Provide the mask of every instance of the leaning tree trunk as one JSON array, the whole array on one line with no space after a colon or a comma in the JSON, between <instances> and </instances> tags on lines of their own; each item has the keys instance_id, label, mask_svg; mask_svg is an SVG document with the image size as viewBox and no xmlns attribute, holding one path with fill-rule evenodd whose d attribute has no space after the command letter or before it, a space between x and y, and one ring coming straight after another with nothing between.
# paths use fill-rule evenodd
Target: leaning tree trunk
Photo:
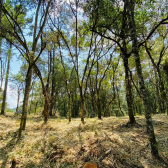
<instances>
[{"instance_id":1,"label":"leaning tree trunk","mask_svg":"<svg viewBox=\"0 0 168 168\"><path fill-rule=\"evenodd\" d=\"M4 115L5 113L6 98L7 92L8 81L9 73L10 66L11 54L12 44L10 44L10 48L8 52L8 61L6 74L5 85L3 94L3 98L1 110L1 114Z\"/></svg>"},{"instance_id":2,"label":"leaning tree trunk","mask_svg":"<svg viewBox=\"0 0 168 168\"><path fill-rule=\"evenodd\" d=\"M46 86L44 85L44 81L43 81L41 73L39 69L35 63L33 67L35 71L35 72L39 78L41 82L42 86L43 94L45 100L43 113L44 117L44 123L46 124L48 120L49 110L49 74L48 77Z\"/></svg>"},{"instance_id":3,"label":"leaning tree trunk","mask_svg":"<svg viewBox=\"0 0 168 168\"><path fill-rule=\"evenodd\" d=\"M155 136L152 120L151 113L151 109L149 103L148 96L146 90L144 81L142 73L141 63L140 62L139 49L137 37L136 27L134 17L134 12L135 2L131 0L127 0L124 2L128 3L127 6L127 12L129 24L131 38L132 40L132 48L134 56L134 59L136 64L136 68L139 80L140 89L143 102L145 111L145 115L146 121L147 131L149 135L149 138L151 146L151 152L153 156L158 157L159 157L158 148Z\"/></svg>"},{"instance_id":4,"label":"leaning tree trunk","mask_svg":"<svg viewBox=\"0 0 168 168\"><path fill-rule=\"evenodd\" d=\"M132 87L129 75L128 59L129 58L124 57L123 61L124 61L125 74L125 78L126 92L127 105L128 109L129 121L130 119L129 123L131 124L134 124L136 122L135 119L133 112L133 100L132 91Z\"/></svg>"},{"instance_id":5,"label":"leaning tree trunk","mask_svg":"<svg viewBox=\"0 0 168 168\"><path fill-rule=\"evenodd\" d=\"M32 65L29 64L29 67L27 72L25 84L26 84L25 89L23 104L22 111L22 115L20 125L19 131L19 135L18 137L20 140L21 136L22 130L25 130L26 124L27 115L28 109L28 105L29 95L31 88L31 79L33 71L33 69Z\"/></svg>"}]
</instances>

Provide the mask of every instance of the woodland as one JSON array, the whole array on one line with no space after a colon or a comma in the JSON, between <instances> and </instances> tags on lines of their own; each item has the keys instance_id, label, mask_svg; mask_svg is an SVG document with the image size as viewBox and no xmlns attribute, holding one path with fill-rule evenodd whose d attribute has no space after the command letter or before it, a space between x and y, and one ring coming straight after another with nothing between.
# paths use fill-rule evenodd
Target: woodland
<instances>
[{"instance_id":1,"label":"woodland","mask_svg":"<svg viewBox=\"0 0 168 168\"><path fill-rule=\"evenodd\" d=\"M142 167L149 168L168 167L168 65L168 0L162 0L48 0L0 0L0 128L0 167L58 167L111 168L129 168ZM7 96L9 88L14 91L17 96L16 109L12 110L8 107ZM16 75L11 72L11 63L14 58L21 62L20 69Z\"/></svg>"}]
</instances>

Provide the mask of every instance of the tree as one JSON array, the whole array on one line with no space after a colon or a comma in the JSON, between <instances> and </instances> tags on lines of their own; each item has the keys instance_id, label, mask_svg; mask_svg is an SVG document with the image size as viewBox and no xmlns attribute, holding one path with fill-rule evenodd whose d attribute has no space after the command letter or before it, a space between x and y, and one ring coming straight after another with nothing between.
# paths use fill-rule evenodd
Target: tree
<instances>
[{"instance_id":1,"label":"tree","mask_svg":"<svg viewBox=\"0 0 168 168\"><path fill-rule=\"evenodd\" d=\"M90 25L91 31L92 31L109 40L117 44L121 54L120 54L123 60L124 64L125 72L126 94L128 110L129 117L129 121L130 125L135 123L135 118L133 114L133 110L132 101L133 101L132 90L131 82L129 74L129 70L128 59L130 58L131 54L128 43L129 43L127 39L129 37L127 36L128 30L127 23L126 10L126 6L121 6L120 2L118 1L115 2L111 1L102 1L96 0L98 1L92 0L94 1L87 2L86 6L84 7L86 15L87 14L89 14L90 18ZM111 22L108 21L111 20Z\"/></svg>"},{"instance_id":2,"label":"tree","mask_svg":"<svg viewBox=\"0 0 168 168\"><path fill-rule=\"evenodd\" d=\"M138 11L135 16L135 13L139 6L135 9L135 5L141 4L134 1L124 1L122 4L118 1L93 1L86 6L86 11L89 15L92 20L92 22L96 24L96 26L91 26L91 30L103 37L111 40L115 42L118 46L122 53L125 66L126 83L130 86L126 89L129 94L127 94L128 98L127 99L128 108L132 109L129 111L130 123L134 123L132 106L128 106L131 104L132 98L131 88L128 70L129 70L128 63L128 59L133 52L134 56L139 82L140 87L141 95L140 95L143 101L145 110L145 114L147 123L147 128L149 135L152 151L151 149L153 155L158 156L158 150L152 123L151 114L150 115L151 110L149 106L148 96L145 89L145 85L144 80L142 75L142 71L139 54L139 48L144 44L146 40L150 39L153 34L157 29L160 25L165 24L168 19L165 15L159 22L155 23L145 39L138 43L138 39L141 39L140 33L137 31L136 24L140 25L143 21L144 26L148 21L148 19L144 20L141 18L139 22L137 22L136 17L134 17L138 15ZM144 1L144 4L150 6L148 5L152 3ZM147 13L146 8L144 8L144 13ZM109 23L109 17L113 21ZM140 30L148 29L143 27L144 28ZM150 10L148 10L153 12L149 6ZM129 42L131 37L131 43ZM132 46L132 49L129 47ZM121 18L123 18L122 20L121 22ZM151 17L151 12L150 15Z\"/></svg>"},{"instance_id":3,"label":"tree","mask_svg":"<svg viewBox=\"0 0 168 168\"><path fill-rule=\"evenodd\" d=\"M168 47L164 43L165 40L167 35L167 32L165 32L165 34L159 36L157 40L156 38L155 41L156 45L151 45L150 42L145 41L145 48L148 55L152 63L156 76L156 82L158 83L157 88L158 89L159 87L160 91L160 92L159 94L159 90L157 90L157 95L159 110L160 112L164 112L165 110L163 109L166 109L167 114L168 112L168 105L166 93L162 75L161 67L161 63ZM157 63L155 58L154 59L154 54L152 53L155 52L155 56L156 58L156 53L158 53L158 57ZM164 33L164 28L160 26L160 29L162 29L162 33ZM154 52L154 48L158 48L157 49L157 51L155 51ZM161 92L161 98L159 98L159 96ZM159 45L159 42L161 42L161 45ZM162 47L160 48L157 47ZM159 51L160 49L160 52L158 52ZM152 50L153 52L151 52Z\"/></svg>"},{"instance_id":4,"label":"tree","mask_svg":"<svg viewBox=\"0 0 168 168\"><path fill-rule=\"evenodd\" d=\"M12 51L12 45L10 42L10 47L8 51L8 55L7 53L8 57L8 60L6 73L5 84L3 95L3 100L1 110L1 115L5 115L5 111L6 97L7 93L8 81L9 75L10 63L12 54L11 49Z\"/></svg>"},{"instance_id":5,"label":"tree","mask_svg":"<svg viewBox=\"0 0 168 168\"><path fill-rule=\"evenodd\" d=\"M17 97L18 95L17 101L17 105L15 115L16 115L20 114L18 112L20 100L21 92L23 92L24 85L24 81L23 74L21 72L21 70L18 74L14 75L13 74L10 80L12 83L11 88L15 90L16 88L17 92Z\"/></svg>"},{"instance_id":6,"label":"tree","mask_svg":"<svg viewBox=\"0 0 168 168\"><path fill-rule=\"evenodd\" d=\"M43 30L46 22L49 9L51 2L51 0L46 2L41 0L39 0L36 4L35 2L36 10L35 19L34 23L33 32L33 41L31 47L29 47L25 37L24 34L25 22L28 23L29 19L25 20L25 16L27 9L25 6L23 6L21 2L17 5L15 6L17 12L14 14L11 10L10 12L9 4L5 3L2 8L2 10L4 14L8 21L8 27L5 25L1 25L1 29L3 30L0 35L13 44L19 51L23 57L28 63L29 64L26 76L25 85L25 90L23 104L22 115L20 124L19 135L19 139L21 136L21 131L25 129L27 116L28 106L29 93L31 88L31 79L33 71L33 67L43 51L45 47L42 36ZM3 33L5 32L16 39L17 43L12 41ZM41 37L41 47L38 53L37 50L37 44ZM41 16L40 13L40 8L44 9L43 10L43 14ZM23 13L21 14L23 14L20 20L19 15L19 14ZM46 7L45 9L45 5L46 3ZM12 29L13 31L10 30Z\"/></svg>"},{"instance_id":7,"label":"tree","mask_svg":"<svg viewBox=\"0 0 168 168\"><path fill-rule=\"evenodd\" d=\"M2 78L3 80L2 73L2 60L1 55L2 51L1 46L2 48L2 38L0 38L0 54L1 68L1 88L2 86L2 80L3 82ZM3 0L0 0L0 26L1 28L2 17L2 10ZM0 30L1 32L1 29Z\"/></svg>"},{"instance_id":8,"label":"tree","mask_svg":"<svg viewBox=\"0 0 168 168\"><path fill-rule=\"evenodd\" d=\"M158 148L156 140L153 126L152 122L150 105L149 104L148 95L146 94L146 90L144 80L143 78L141 65L139 53L139 49L138 38L136 29L135 18L134 19L135 2L129 1L131 0L126 0L125 2L125 6L126 6L129 23L130 32L130 36L132 41L132 48L134 56L134 59L136 64L136 68L139 80L140 89L143 102L145 110L146 123L147 129L147 133L148 131L151 147L151 151L154 156L159 157Z\"/></svg>"}]
</instances>

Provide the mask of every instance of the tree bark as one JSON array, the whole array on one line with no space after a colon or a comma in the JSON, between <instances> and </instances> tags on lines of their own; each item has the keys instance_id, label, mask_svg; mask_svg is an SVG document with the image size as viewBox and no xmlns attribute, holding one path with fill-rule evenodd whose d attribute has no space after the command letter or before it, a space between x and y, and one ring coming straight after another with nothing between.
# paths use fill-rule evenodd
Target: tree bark
<instances>
[{"instance_id":1,"label":"tree bark","mask_svg":"<svg viewBox=\"0 0 168 168\"><path fill-rule=\"evenodd\" d=\"M131 81L129 75L128 59L129 58L125 57L123 59L124 63L125 73L125 78L126 92L126 96L128 109L129 121L130 119L129 123L131 124L134 124L136 122L135 119L133 112L133 103L132 88Z\"/></svg>"},{"instance_id":2,"label":"tree bark","mask_svg":"<svg viewBox=\"0 0 168 168\"><path fill-rule=\"evenodd\" d=\"M34 114L36 114L38 102L36 102L35 105L35 110Z\"/></svg>"},{"instance_id":3,"label":"tree bark","mask_svg":"<svg viewBox=\"0 0 168 168\"><path fill-rule=\"evenodd\" d=\"M5 85L3 94L3 98L1 110L1 115L5 115L5 110L6 100L7 90L8 82L9 72L10 66L11 56L12 44L10 44L10 48L8 52L8 61L6 74Z\"/></svg>"},{"instance_id":4,"label":"tree bark","mask_svg":"<svg viewBox=\"0 0 168 168\"><path fill-rule=\"evenodd\" d=\"M80 91L80 95L81 105L81 121L83 125L84 123L84 98L82 92L82 87L79 87Z\"/></svg>"},{"instance_id":5,"label":"tree bark","mask_svg":"<svg viewBox=\"0 0 168 168\"><path fill-rule=\"evenodd\" d=\"M26 84L25 89L23 104L22 111L22 115L20 125L18 139L22 138L21 137L22 130L25 130L26 124L27 115L28 109L28 105L29 95L31 88L31 79L33 71L33 68L31 64L29 64L29 67L27 72L25 84Z\"/></svg>"},{"instance_id":6,"label":"tree bark","mask_svg":"<svg viewBox=\"0 0 168 168\"><path fill-rule=\"evenodd\" d=\"M159 113L163 113L164 111L164 110L162 106L163 102L161 101L163 101L160 96L159 89L159 84L158 73L157 75L156 70L154 66L155 79L156 83L155 82L156 87L155 85L156 90L156 94L155 92L158 106L158 111Z\"/></svg>"},{"instance_id":7,"label":"tree bark","mask_svg":"<svg viewBox=\"0 0 168 168\"><path fill-rule=\"evenodd\" d=\"M99 87L97 90L97 105L98 115L98 119L102 120L100 119L102 119L101 114L101 107L100 100L100 96Z\"/></svg>"},{"instance_id":8,"label":"tree bark","mask_svg":"<svg viewBox=\"0 0 168 168\"><path fill-rule=\"evenodd\" d=\"M3 76L3 63L1 54L2 52L2 38L0 38L0 57L1 71L1 78L0 91L2 89L3 79L4 79Z\"/></svg>"},{"instance_id":9,"label":"tree bark","mask_svg":"<svg viewBox=\"0 0 168 168\"><path fill-rule=\"evenodd\" d=\"M49 112L48 114L49 108L49 102L48 95L43 96L45 97L44 111L44 124L46 124L48 120L48 116Z\"/></svg>"},{"instance_id":10,"label":"tree bark","mask_svg":"<svg viewBox=\"0 0 168 168\"><path fill-rule=\"evenodd\" d=\"M127 6L127 14L129 22L130 34L132 41L132 48L134 56L134 58L136 65L136 69L138 76L140 88L142 98L144 106L145 111L145 115L146 121L147 131L149 135L149 138L151 146L151 152L153 156L158 157L159 157L158 148L155 136L152 120L151 113L151 111L148 98L142 73L141 62L140 64L139 47L137 37L136 27L134 17L134 12L135 2L131 0L125 0L126 3L128 3Z\"/></svg>"},{"instance_id":11,"label":"tree bark","mask_svg":"<svg viewBox=\"0 0 168 168\"><path fill-rule=\"evenodd\" d=\"M20 98L20 89L18 87L18 95L17 102L17 106L16 110L15 115L18 115L18 111Z\"/></svg>"},{"instance_id":12,"label":"tree bark","mask_svg":"<svg viewBox=\"0 0 168 168\"><path fill-rule=\"evenodd\" d=\"M35 71L35 72L39 78L41 82L43 93L44 98L45 100L43 113L44 117L44 123L46 124L48 120L49 110L49 74L48 77L46 86L44 85L44 81L43 81L41 73L39 69L35 63L33 67Z\"/></svg>"},{"instance_id":13,"label":"tree bark","mask_svg":"<svg viewBox=\"0 0 168 168\"><path fill-rule=\"evenodd\" d=\"M164 85L160 70L158 67L157 69L159 80L160 90L162 99L165 104L166 108L166 111L168 115L168 102L166 94Z\"/></svg>"},{"instance_id":14,"label":"tree bark","mask_svg":"<svg viewBox=\"0 0 168 168\"><path fill-rule=\"evenodd\" d=\"M69 122L71 122L71 102L70 95L68 95L68 112L69 118Z\"/></svg>"},{"instance_id":15,"label":"tree bark","mask_svg":"<svg viewBox=\"0 0 168 168\"><path fill-rule=\"evenodd\" d=\"M83 125L84 123L84 99L82 97L81 102L81 121Z\"/></svg>"},{"instance_id":16,"label":"tree bark","mask_svg":"<svg viewBox=\"0 0 168 168\"><path fill-rule=\"evenodd\" d=\"M55 48L54 48L50 59L51 59L50 63L53 65L50 65L52 69L51 71L52 75L51 73L52 78L51 83L51 95L50 108L49 115L52 116L53 114L55 99L54 100L55 87L55 83L54 79L55 67L54 68L55 64Z\"/></svg>"},{"instance_id":17,"label":"tree bark","mask_svg":"<svg viewBox=\"0 0 168 168\"><path fill-rule=\"evenodd\" d=\"M121 103L120 98L118 87L116 85L116 90L118 102L118 106L120 113L122 113L124 117L124 114L121 107ZM118 114L117 116L119 116Z\"/></svg>"}]
</instances>

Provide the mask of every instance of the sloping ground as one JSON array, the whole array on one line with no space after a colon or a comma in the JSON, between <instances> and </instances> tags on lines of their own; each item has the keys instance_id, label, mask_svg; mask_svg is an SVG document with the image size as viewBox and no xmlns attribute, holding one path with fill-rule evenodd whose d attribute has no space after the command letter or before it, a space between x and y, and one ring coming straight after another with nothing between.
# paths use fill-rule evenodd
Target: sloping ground
<instances>
[{"instance_id":1,"label":"sloping ground","mask_svg":"<svg viewBox=\"0 0 168 168\"><path fill-rule=\"evenodd\" d=\"M44 168L52 167L57 168L80 168L87 162L97 163L100 168L167 168L168 166L152 157L150 151L150 147L147 134L146 133L145 120L143 116L135 117L138 124L133 127L126 126L129 117L121 117L119 118L115 117L103 118L103 120L98 120L97 118L89 119L85 119L85 125L80 125L80 119L73 119L69 125L67 119L62 119L50 118L47 125L43 125L43 121L42 117L36 116L29 116L26 129L23 133L23 138L17 142L16 136L16 132L19 127L20 119L15 117L8 113L7 116L0 116L0 167L5 168L10 167L13 159L15 158L17 164L16 167L37 168L35 167ZM160 156L168 163L168 116L164 115L154 115L153 119L156 136L158 143Z\"/></svg>"}]
</instances>

